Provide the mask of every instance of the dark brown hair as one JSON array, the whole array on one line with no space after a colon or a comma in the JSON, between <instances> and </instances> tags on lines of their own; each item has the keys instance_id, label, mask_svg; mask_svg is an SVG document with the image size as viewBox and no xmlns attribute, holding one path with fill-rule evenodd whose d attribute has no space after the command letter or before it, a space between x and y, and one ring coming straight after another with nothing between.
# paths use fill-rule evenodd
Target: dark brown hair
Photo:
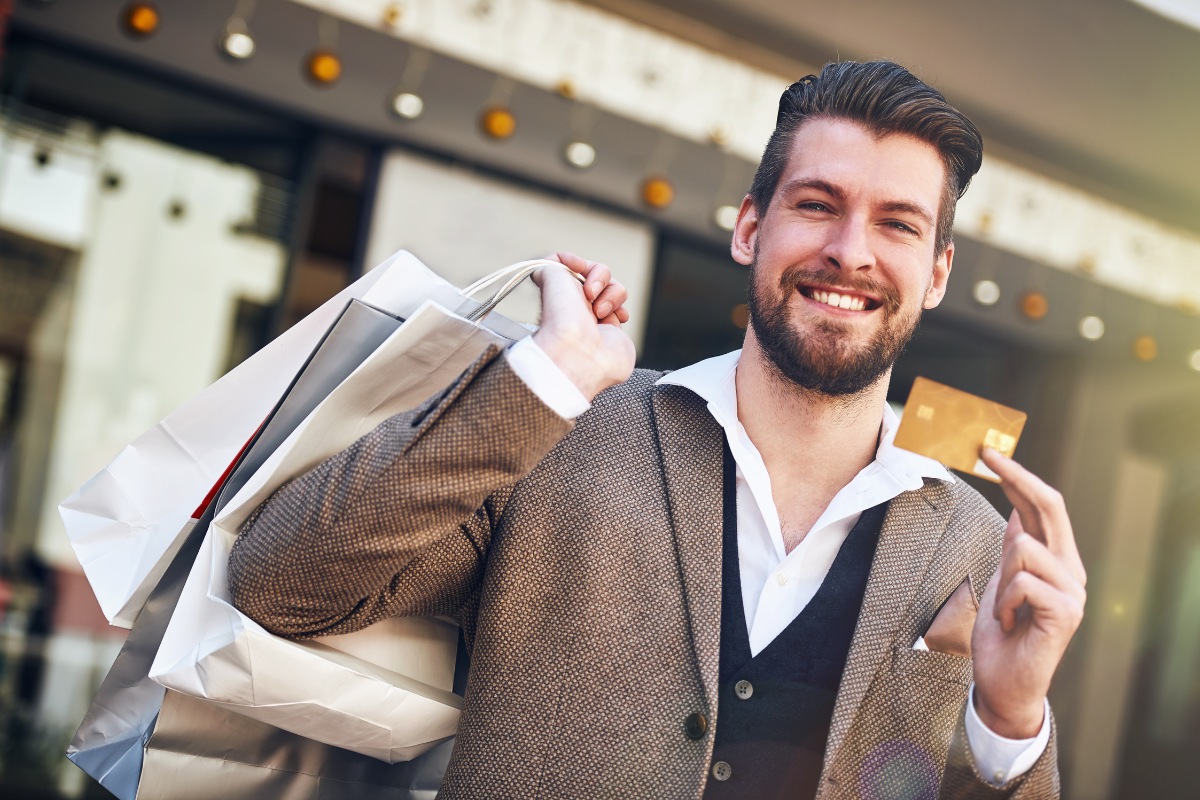
<instances>
[{"instance_id":1,"label":"dark brown hair","mask_svg":"<svg viewBox=\"0 0 1200 800\"><path fill-rule=\"evenodd\" d=\"M941 155L947 173L936 226L935 252L941 254L951 242L955 206L982 162L982 136L974 123L947 102L942 94L893 61L860 63L849 61L825 65L819 76L810 74L790 86L781 96L776 125L759 164L749 193L760 215L765 214L787 164L795 131L807 120L817 118L842 119L858 123L879 138L891 134L911 135L933 146Z\"/></svg>"}]
</instances>

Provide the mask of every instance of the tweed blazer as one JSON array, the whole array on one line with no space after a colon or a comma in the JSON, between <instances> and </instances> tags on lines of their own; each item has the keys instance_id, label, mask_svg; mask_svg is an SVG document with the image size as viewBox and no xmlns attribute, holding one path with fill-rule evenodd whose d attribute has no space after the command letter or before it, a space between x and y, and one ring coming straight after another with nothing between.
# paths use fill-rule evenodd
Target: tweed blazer
<instances>
[{"instance_id":1,"label":"tweed blazer","mask_svg":"<svg viewBox=\"0 0 1200 800\"><path fill-rule=\"evenodd\" d=\"M709 773L717 708L721 590L722 432L699 397L683 387L654 384L660 374L639 370L625 383L602 393L573 426L546 408L493 349L441 396L410 413L397 415L344 451L279 490L246 524L231 553L230 578L234 603L272 632L297 639L353 631L390 615L444 615L459 620L472 658L460 725L439 798L699 798ZM1058 796L1055 737L1031 772L995 789L977 775L962 724L972 664L964 657L911 649L947 597L969 575L980 592L999 563L1003 519L965 483L927 480L923 488L895 497L886 516L835 708L818 798L1041 798ZM700 739L689 738L685 720L698 711L711 723Z\"/></svg>"}]
</instances>

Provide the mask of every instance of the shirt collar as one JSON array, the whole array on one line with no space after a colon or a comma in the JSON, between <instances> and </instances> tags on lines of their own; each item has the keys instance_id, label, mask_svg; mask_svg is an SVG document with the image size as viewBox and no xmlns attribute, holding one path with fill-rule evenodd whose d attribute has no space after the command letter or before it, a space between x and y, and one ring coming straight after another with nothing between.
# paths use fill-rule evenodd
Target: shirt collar
<instances>
[{"instance_id":1,"label":"shirt collar","mask_svg":"<svg viewBox=\"0 0 1200 800\"><path fill-rule=\"evenodd\" d=\"M735 374L741 351L736 351L701 361L665 375L656 382L660 385L676 385L689 389L706 401L710 412L718 423L728 431L737 421L737 404ZM925 477L953 483L955 479L943 465L933 459L894 446L894 438L899 425L899 418L886 402L882 410L881 434L874 464L888 471L905 484L919 483Z\"/></svg>"}]
</instances>

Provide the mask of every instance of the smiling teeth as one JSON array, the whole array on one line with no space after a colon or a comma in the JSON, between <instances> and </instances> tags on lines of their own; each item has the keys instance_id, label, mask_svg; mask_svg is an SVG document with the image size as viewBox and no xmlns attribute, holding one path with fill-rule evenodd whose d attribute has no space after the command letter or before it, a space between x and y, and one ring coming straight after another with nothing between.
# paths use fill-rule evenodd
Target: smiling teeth
<instances>
[{"instance_id":1,"label":"smiling teeth","mask_svg":"<svg viewBox=\"0 0 1200 800\"><path fill-rule=\"evenodd\" d=\"M834 292L816 290L811 293L812 300L813 299L831 306L854 311L861 311L865 309L866 305L865 298L849 295L844 295Z\"/></svg>"}]
</instances>

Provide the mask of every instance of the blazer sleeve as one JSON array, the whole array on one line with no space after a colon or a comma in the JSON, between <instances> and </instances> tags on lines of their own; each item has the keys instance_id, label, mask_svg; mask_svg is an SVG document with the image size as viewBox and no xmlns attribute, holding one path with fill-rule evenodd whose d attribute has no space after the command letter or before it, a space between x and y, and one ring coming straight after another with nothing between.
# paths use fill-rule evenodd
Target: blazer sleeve
<instances>
[{"instance_id":1,"label":"blazer sleeve","mask_svg":"<svg viewBox=\"0 0 1200 800\"><path fill-rule=\"evenodd\" d=\"M938 800L998 800L1010 798L1014 800L1054 800L1060 797L1060 780L1057 765L1056 725L1052 714L1050 737L1045 750L1029 771L999 787L990 784L978 773L974 756L971 751L966 733L964 716L960 715L956 730L952 739Z\"/></svg>"},{"instance_id":2,"label":"blazer sleeve","mask_svg":"<svg viewBox=\"0 0 1200 800\"><path fill-rule=\"evenodd\" d=\"M230 591L234 605L274 633L295 639L355 631L392 615L439 615L457 617L480 581L490 540L515 482L528 473L572 427L543 404L510 369L498 348L491 348L444 393L417 410L392 417L351 446L280 488L244 525L232 549L229 564Z\"/></svg>"}]
</instances>

